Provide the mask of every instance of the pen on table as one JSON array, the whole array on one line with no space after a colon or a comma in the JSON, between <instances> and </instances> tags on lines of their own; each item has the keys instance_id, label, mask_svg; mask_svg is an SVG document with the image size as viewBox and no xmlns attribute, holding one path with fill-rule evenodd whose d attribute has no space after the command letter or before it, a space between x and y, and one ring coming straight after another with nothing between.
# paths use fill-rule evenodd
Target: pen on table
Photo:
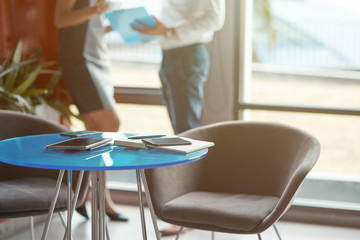
<instances>
[{"instance_id":1,"label":"pen on table","mask_svg":"<svg viewBox=\"0 0 360 240\"><path fill-rule=\"evenodd\" d=\"M157 135L137 135L128 137L128 139L138 139L153 138L157 138L167 136L163 134L159 134Z\"/></svg>"}]
</instances>

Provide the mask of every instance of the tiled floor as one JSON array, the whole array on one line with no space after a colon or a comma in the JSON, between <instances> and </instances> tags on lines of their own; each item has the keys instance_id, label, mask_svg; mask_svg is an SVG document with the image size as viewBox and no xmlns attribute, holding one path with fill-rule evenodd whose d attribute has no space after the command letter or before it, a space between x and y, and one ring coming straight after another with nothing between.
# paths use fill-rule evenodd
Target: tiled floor
<instances>
[{"instance_id":1,"label":"tiled floor","mask_svg":"<svg viewBox=\"0 0 360 240\"><path fill-rule=\"evenodd\" d=\"M317 225L293 223L289 222L278 222L277 226L283 239L286 240L360 240L360 229L344 228L338 227ZM141 240L142 238L139 208L135 206L118 206L119 210L131 219L128 223L109 222L110 238L116 240L124 239L127 240ZM82 240L87 240L91 239L91 221L86 221L79 214L74 214L72 229L73 233L73 239ZM49 233L47 239L53 240L62 239L64 232L59 216L56 215L51 224ZM211 232L192 230L185 233L180 239L183 240L202 240L211 239ZM236 235L232 234L216 233L214 238L217 240L246 240L257 239L257 236L253 235ZM155 240L155 235L152 226L149 211L146 211L147 230L148 238L150 240ZM25 231L19 233L14 236L8 238L7 240L23 240L30 239L29 231ZM265 240L270 240L277 239L273 229L269 229L262 234L262 238ZM43 224L38 224L36 228L36 239L41 239ZM162 239L166 240L175 239L175 237L163 237ZM166 226L164 222L159 222L160 227Z\"/></svg>"}]
</instances>

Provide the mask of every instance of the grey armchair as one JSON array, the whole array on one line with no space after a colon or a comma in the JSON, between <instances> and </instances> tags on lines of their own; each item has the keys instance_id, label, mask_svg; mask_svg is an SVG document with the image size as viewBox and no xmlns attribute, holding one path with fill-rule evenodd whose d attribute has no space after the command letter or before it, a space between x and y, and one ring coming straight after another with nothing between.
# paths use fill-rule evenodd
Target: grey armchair
<instances>
[{"instance_id":1,"label":"grey armchair","mask_svg":"<svg viewBox=\"0 0 360 240\"><path fill-rule=\"evenodd\" d=\"M0 162L0 219L8 218L12 218L41 215L48 213L59 172L58 170L51 170L31 168L11 165ZM57 133L70 130L65 127L39 118L32 115L12 111L0 110L0 140L16 137L39 134ZM63 211L67 209L67 199L68 199L66 183L62 183L57 202L55 206L55 212ZM84 173L82 183L79 193L78 206L85 200L87 190L89 183L89 173ZM74 183L75 187L79 172L74 171L73 175Z\"/></svg>"},{"instance_id":2,"label":"grey armchair","mask_svg":"<svg viewBox=\"0 0 360 240\"><path fill-rule=\"evenodd\" d=\"M283 124L259 122L229 121L201 127L184 132L181 136L202 140L213 141L216 145L209 149L208 156L199 161L177 166L145 170L145 177L156 216L163 221L180 226L211 231L244 234L258 234L259 239L261 239L260 233L272 226L287 210L301 184L318 159L320 151L320 144L313 136L301 130Z\"/></svg>"}]
</instances>

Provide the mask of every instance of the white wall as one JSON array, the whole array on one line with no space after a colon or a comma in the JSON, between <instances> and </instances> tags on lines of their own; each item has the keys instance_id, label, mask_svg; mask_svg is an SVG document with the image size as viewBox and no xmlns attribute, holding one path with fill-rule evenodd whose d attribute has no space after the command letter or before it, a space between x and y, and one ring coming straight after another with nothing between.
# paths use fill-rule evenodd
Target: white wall
<instances>
[{"instance_id":1,"label":"white wall","mask_svg":"<svg viewBox=\"0 0 360 240\"><path fill-rule=\"evenodd\" d=\"M251 32L252 10L253 0L226 0L226 18L224 28L216 33L212 42L208 46L211 59L211 68L209 78L205 86L205 92L203 118L203 124L208 124L221 121L236 119L239 117L234 115L234 106L238 100L235 100L236 92L239 92L239 100L245 101L247 97L245 94L251 78ZM235 78L239 83L239 89L235 89Z\"/></svg>"},{"instance_id":2,"label":"white wall","mask_svg":"<svg viewBox=\"0 0 360 240\"><path fill-rule=\"evenodd\" d=\"M234 50L235 42L234 23L235 25L234 16L234 0L226 0L226 17L224 26L220 31L216 32L213 41L208 45L211 61L211 68L208 80L205 86L204 108L203 113L203 125L207 124L227 120L233 119L233 100L234 96L233 92L234 86L233 87L234 71Z\"/></svg>"}]
</instances>

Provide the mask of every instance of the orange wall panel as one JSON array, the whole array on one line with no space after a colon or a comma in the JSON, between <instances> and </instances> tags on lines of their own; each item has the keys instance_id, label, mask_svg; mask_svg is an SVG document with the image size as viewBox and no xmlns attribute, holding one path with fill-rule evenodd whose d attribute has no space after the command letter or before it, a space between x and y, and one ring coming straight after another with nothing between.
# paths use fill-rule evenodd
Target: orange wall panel
<instances>
[{"instance_id":1,"label":"orange wall panel","mask_svg":"<svg viewBox=\"0 0 360 240\"><path fill-rule=\"evenodd\" d=\"M58 32L53 22L56 0L0 0L0 56L5 57L14 50L17 43L20 39L23 41L23 54L28 55L34 53L39 46L41 46L43 55L47 56L48 59L57 59Z\"/></svg>"}]
</instances>

